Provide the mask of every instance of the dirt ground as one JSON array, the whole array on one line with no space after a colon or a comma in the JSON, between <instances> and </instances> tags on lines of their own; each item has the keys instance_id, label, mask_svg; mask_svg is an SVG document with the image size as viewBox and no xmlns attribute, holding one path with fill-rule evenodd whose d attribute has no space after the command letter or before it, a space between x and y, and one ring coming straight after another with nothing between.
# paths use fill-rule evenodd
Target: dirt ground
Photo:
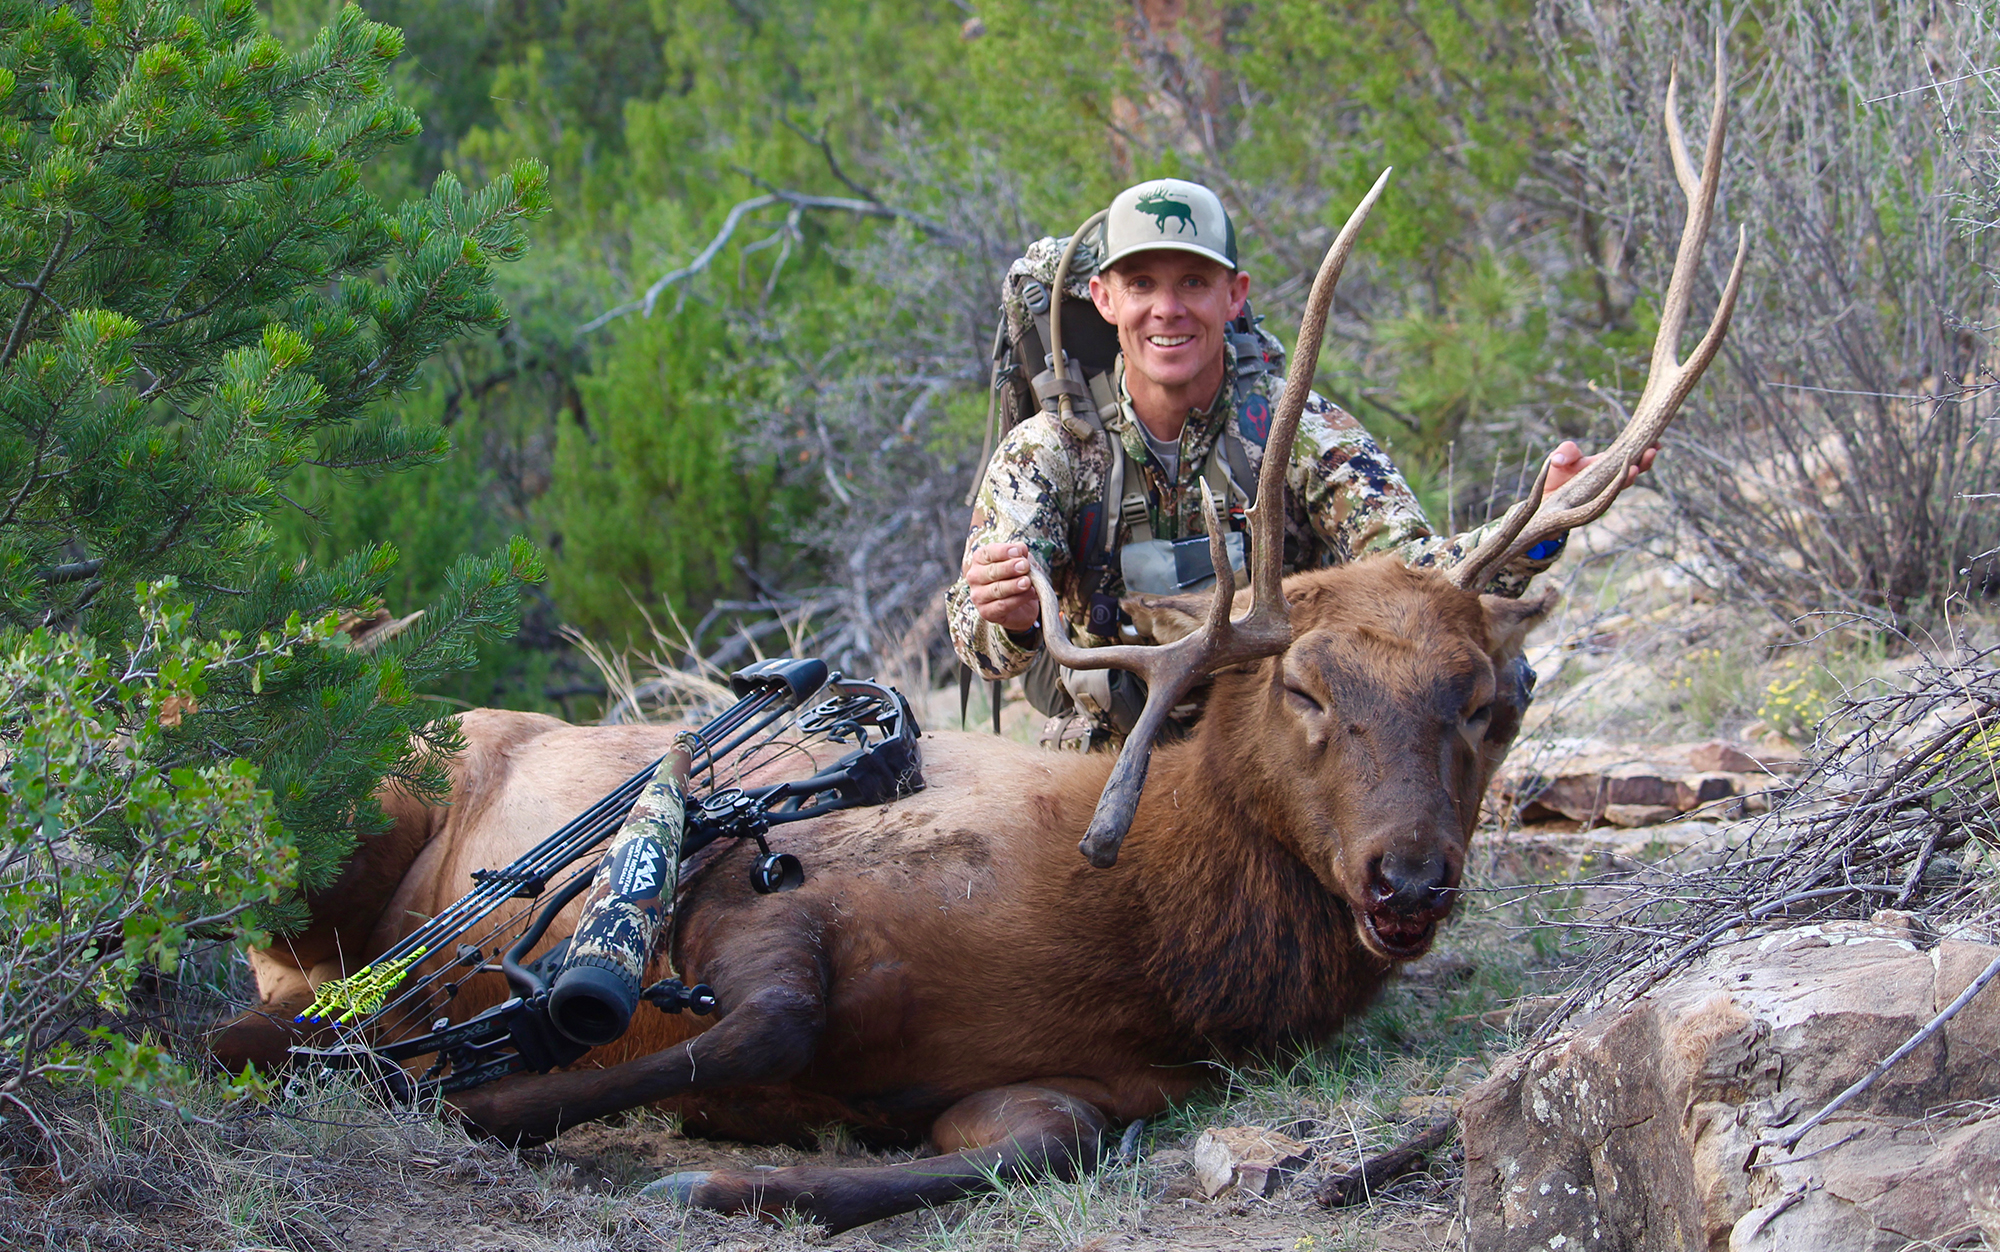
<instances>
[{"instance_id":1,"label":"dirt ground","mask_svg":"<svg viewBox=\"0 0 2000 1252\"><path fill-rule=\"evenodd\" d=\"M719 1216L636 1196L641 1184L676 1169L857 1162L855 1151L763 1149L685 1139L657 1119L637 1119L624 1125L580 1127L546 1149L517 1153L468 1142L445 1127L395 1148L350 1156L238 1153L231 1172L220 1155L180 1161L175 1189L153 1187L132 1173L61 1183L49 1173L15 1177L16 1187L0 1197L0 1247L125 1252L184 1250L338 1249L342 1252L618 1252L627 1249L672 1249L693 1252L787 1252L794 1249L1076 1249L1163 1252L1170 1249L1241 1249L1274 1252L1364 1248L1409 1252L1458 1246L1452 1161L1442 1153L1437 1175L1415 1175L1366 1208L1329 1213L1310 1197L1316 1180L1344 1160L1334 1151L1268 1199L1244 1194L1201 1200L1186 1149L1164 1148L1131 1165L1111 1167L1086 1180L1009 1188L1000 1196L897 1217L832 1237L812 1226Z\"/></svg>"}]
</instances>

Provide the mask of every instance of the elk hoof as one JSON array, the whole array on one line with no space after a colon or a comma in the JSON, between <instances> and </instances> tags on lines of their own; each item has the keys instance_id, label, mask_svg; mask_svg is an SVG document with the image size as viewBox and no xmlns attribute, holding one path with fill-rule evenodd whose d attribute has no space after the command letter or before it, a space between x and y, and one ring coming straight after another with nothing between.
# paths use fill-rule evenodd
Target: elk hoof
<instances>
[{"instance_id":1,"label":"elk hoof","mask_svg":"<svg viewBox=\"0 0 2000 1252\"><path fill-rule=\"evenodd\" d=\"M643 1187L638 1194L642 1197L664 1199L683 1205L694 1205L694 1191L711 1177L709 1171L687 1171L667 1175Z\"/></svg>"}]
</instances>

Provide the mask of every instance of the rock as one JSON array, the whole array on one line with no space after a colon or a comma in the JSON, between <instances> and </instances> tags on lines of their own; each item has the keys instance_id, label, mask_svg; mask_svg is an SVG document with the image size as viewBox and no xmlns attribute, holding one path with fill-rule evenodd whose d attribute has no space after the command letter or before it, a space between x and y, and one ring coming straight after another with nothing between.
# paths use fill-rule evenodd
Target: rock
<instances>
[{"instance_id":1,"label":"rock","mask_svg":"<svg viewBox=\"0 0 2000 1252\"><path fill-rule=\"evenodd\" d=\"M1738 782L1730 773L1710 772L1687 776L1677 781L1675 787L1675 804L1680 811L1687 812L1708 804L1734 796L1739 792Z\"/></svg>"},{"instance_id":2,"label":"rock","mask_svg":"<svg viewBox=\"0 0 2000 1252\"><path fill-rule=\"evenodd\" d=\"M1448 1096L1432 1094L1405 1096L1398 1101L1398 1117L1407 1122L1430 1122L1442 1117L1452 1117L1456 1115L1458 1101Z\"/></svg>"},{"instance_id":3,"label":"rock","mask_svg":"<svg viewBox=\"0 0 2000 1252\"><path fill-rule=\"evenodd\" d=\"M1914 1242L1951 1246L2000 1210L2000 1071L2000 994L1984 994L1850 1105L1806 1136L1793 1153L1754 1144L1767 1135L1809 1117L1925 1025L1996 956L2000 948L1949 939L1923 951L1906 915L1885 915L1876 923L1831 923L1776 931L1730 944L1636 1002L1593 1016L1539 1049L1504 1057L1463 1102L1470 1252L1587 1248L1637 1252L1730 1251L1894 1252ZM1919 1122L1932 1109L1962 1103L1959 1115Z\"/></svg>"},{"instance_id":4,"label":"rock","mask_svg":"<svg viewBox=\"0 0 2000 1252\"><path fill-rule=\"evenodd\" d=\"M1707 772L1751 773L1760 772L1763 767L1759 760L1751 755L1741 746L1718 740L1698 744L1689 750L1689 762L1695 769Z\"/></svg>"},{"instance_id":5,"label":"rock","mask_svg":"<svg viewBox=\"0 0 2000 1252\"><path fill-rule=\"evenodd\" d=\"M1593 741L1565 741L1540 754L1510 760L1494 783L1501 800L1519 804L1521 820L1531 823L1559 818L1591 825L1599 822L1653 824L1662 819L1641 814L1640 810L1672 808L1681 814L1704 809L1710 816L1738 816L1744 811L1761 811L1765 803L1752 797L1773 788L1772 774L1790 772L1797 767L1797 750L1748 747L1717 740L1699 744L1623 746ZM1614 805L1628 809L1617 819L1606 814Z\"/></svg>"},{"instance_id":6,"label":"rock","mask_svg":"<svg viewBox=\"0 0 2000 1252\"><path fill-rule=\"evenodd\" d=\"M1636 828L1660 825L1678 818L1682 810L1672 805L1612 804L1604 807L1600 817L1609 824L1623 828Z\"/></svg>"},{"instance_id":7,"label":"rock","mask_svg":"<svg viewBox=\"0 0 2000 1252\"><path fill-rule=\"evenodd\" d=\"M1434 950L1429 954L1400 966L1397 971L1400 979L1404 984L1426 988L1445 988L1462 984L1478 972L1478 965L1464 955L1446 950Z\"/></svg>"},{"instance_id":8,"label":"rock","mask_svg":"<svg viewBox=\"0 0 2000 1252\"><path fill-rule=\"evenodd\" d=\"M1311 1155L1308 1145L1274 1131L1253 1127L1230 1127L1205 1129L1193 1151L1195 1174L1205 1197L1212 1199L1233 1187L1261 1196L1270 1196L1288 1175L1305 1165Z\"/></svg>"},{"instance_id":9,"label":"rock","mask_svg":"<svg viewBox=\"0 0 2000 1252\"><path fill-rule=\"evenodd\" d=\"M1549 779L1533 799L1532 805L1581 822L1595 822L1610 806L1633 807L1642 806L1675 808L1675 781L1657 766L1640 761L1597 768L1565 772Z\"/></svg>"}]
</instances>

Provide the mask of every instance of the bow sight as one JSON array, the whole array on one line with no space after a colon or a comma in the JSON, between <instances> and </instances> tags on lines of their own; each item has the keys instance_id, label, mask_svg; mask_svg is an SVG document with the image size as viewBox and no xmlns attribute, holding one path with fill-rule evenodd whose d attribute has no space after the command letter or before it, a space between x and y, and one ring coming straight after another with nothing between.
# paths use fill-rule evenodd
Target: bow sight
<instances>
[{"instance_id":1,"label":"bow sight","mask_svg":"<svg viewBox=\"0 0 2000 1252\"><path fill-rule=\"evenodd\" d=\"M710 1013L717 1004L712 989L671 977L640 986L655 949L668 946L682 862L719 840L753 840L759 851L751 866L751 885L762 894L794 890L806 881L799 858L769 846L770 828L848 808L880 804L923 788L916 723L906 700L891 688L830 673L819 659L777 658L733 674L735 704L701 728L680 733L674 748L506 867L473 872L473 890L348 978L323 985L299 1022L328 1022L345 1037L336 1046L292 1048L298 1057L371 1071L402 1099L421 1091L450 1095L520 1071L547 1072L623 1036L641 999L667 1012ZM471 977L503 975L511 993L502 1003L457 1022L441 1010ZM743 784L785 754L812 760L830 744L849 747L833 766L792 782ZM527 958L565 908L588 891L574 932L530 962ZM428 1056L432 1061L412 1079L410 1068ZM791 717L815 693L823 698Z\"/></svg>"}]
</instances>

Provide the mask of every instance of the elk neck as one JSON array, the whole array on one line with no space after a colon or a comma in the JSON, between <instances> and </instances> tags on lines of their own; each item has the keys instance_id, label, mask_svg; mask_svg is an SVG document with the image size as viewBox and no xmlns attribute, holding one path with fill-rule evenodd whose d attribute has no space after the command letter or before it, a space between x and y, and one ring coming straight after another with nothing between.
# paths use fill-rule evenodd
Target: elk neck
<instances>
[{"instance_id":1,"label":"elk neck","mask_svg":"<svg viewBox=\"0 0 2000 1252\"><path fill-rule=\"evenodd\" d=\"M1123 853L1134 863L1136 907L1143 909L1149 950L1143 969L1183 1033L1199 1037L1225 1055L1291 1042L1324 1039L1376 996L1391 966L1362 948L1348 904L1326 888L1275 832L1280 809L1263 791L1259 771L1243 769L1242 751L1231 751L1212 733L1157 749L1137 821Z\"/></svg>"}]
</instances>

